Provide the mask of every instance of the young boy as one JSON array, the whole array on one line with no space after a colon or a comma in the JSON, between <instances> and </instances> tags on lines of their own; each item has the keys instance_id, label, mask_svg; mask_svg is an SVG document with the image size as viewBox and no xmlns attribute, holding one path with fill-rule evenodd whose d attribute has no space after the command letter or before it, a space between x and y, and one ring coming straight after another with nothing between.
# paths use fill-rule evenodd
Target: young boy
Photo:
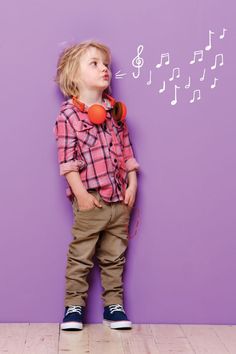
<instances>
[{"instance_id":1,"label":"young boy","mask_svg":"<svg viewBox=\"0 0 236 354\"><path fill-rule=\"evenodd\" d=\"M104 304L103 323L108 325L112 328L132 328L132 323L128 319L123 306L123 284L122 277L125 260L125 254L128 244L128 226L131 212L135 201L137 186L137 179L136 172L140 168L135 158L129 136L127 124L124 119L126 111L124 104L118 103L109 95L111 76L111 55L108 47L95 41L86 41L65 49L59 57L57 69L56 81L67 100L63 102L54 127L58 150L58 156L60 175L64 175L68 183L67 194L72 203L74 218L72 230L73 239L69 246L66 273L65 313L61 329L66 330L79 330L83 329L84 313L88 289L87 277L94 264L92 256L96 255L101 273L101 278L103 289L102 297Z\"/></svg>"}]
</instances>

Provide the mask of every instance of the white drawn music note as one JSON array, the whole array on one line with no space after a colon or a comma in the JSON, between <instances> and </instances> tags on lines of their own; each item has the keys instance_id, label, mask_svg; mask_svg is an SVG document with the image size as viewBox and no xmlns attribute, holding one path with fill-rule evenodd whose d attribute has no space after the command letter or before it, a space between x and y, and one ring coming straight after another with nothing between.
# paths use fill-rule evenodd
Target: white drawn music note
<instances>
[{"instance_id":1,"label":"white drawn music note","mask_svg":"<svg viewBox=\"0 0 236 354\"><path fill-rule=\"evenodd\" d=\"M171 101L171 105L176 105L177 101L177 89L181 88L180 87L176 85L175 86L175 98Z\"/></svg>"},{"instance_id":2,"label":"white drawn music note","mask_svg":"<svg viewBox=\"0 0 236 354\"><path fill-rule=\"evenodd\" d=\"M193 93L193 97L190 101L190 103L192 103L196 100L194 99L200 100L201 96L200 89L196 89L198 90L194 90ZM198 94L198 96L196 99L196 95Z\"/></svg>"},{"instance_id":3,"label":"white drawn music note","mask_svg":"<svg viewBox=\"0 0 236 354\"><path fill-rule=\"evenodd\" d=\"M209 31L209 43L205 48L206 51L209 51L212 47L212 35L216 34L212 31L210 29Z\"/></svg>"},{"instance_id":4,"label":"white drawn music note","mask_svg":"<svg viewBox=\"0 0 236 354\"><path fill-rule=\"evenodd\" d=\"M161 62L155 66L157 67L155 68L159 68L163 65L163 61L165 58L165 65L169 65L170 62L169 53L163 53L165 54L161 54Z\"/></svg>"},{"instance_id":5,"label":"white drawn music note","mask_svg":"<svg viewBox=\"0 0 236 354\"><path fill-rule=\"evenodd\" d=\"M223 54L217 54L215 57L215 63L212 67L211 65L211 69L214 70L216 67L218 62L218 58L220 58L219 61L221 58L221 63L220 61L219 66L223 66L224 65L223 58Z\"/></svg>"},{"instance_id":6,"label":"white drawn music note","mask_svg":"<svg viewBox=\"0 0 236 354\"><path fill-rule=\"evenodd\" d=\"M191 79L189 75L189 80L187 85L185 85L186 90L187 89L190 88L191 83Z\"/></svg>"},{"instance_id":7,"label":"white drawn music note","mask_svg":"<svg viewBox=\"0 0 236 354\"><path fill-rule=\"evenodd\" d=\"M206 69L204 69L202 77L200 77L200 81L204 81L205 77Z\"/></svg>"},{"instance_id":8,"label":"white drawn music note","mask_svg":"<svg viewBox=\"0 0 236 354\"><path fill-rule=\"evenodd\" d=\"M163 86L160 90L159 88L159 93L163 93L165 90L166 85L165 84L165 79L163 82Z\"/></svg>"},{"instance_id":9,"label":"white drawn music note","mask_svg":"<svg viewBox=\"0 0 236 354\"><path fill-rule=\"evenodd\" d=\"M176 77L177 78L181 77L180 76L180 68L177 67L173 69L172 76L173 77L169 78L169 81L173 81L174 80L175 72L177 72Z\"/></svg>"},{"instance_id":10,"label":"white drawn music note","mask_svg":"<svg viewBox=\"0 0 236 354\"><path fill-rule=\"evenodd\" d=\"M196 57L199 63L200 62L203 61L203 50L197 50L199 51L194 51L194 56L193 60L190 61L190 64L194 64L196 60L196 59ZM199 58L197 58L197 57L199 56Z\"/></svg>"},{"instance_id":11,"label":"white drawn music note","mask_svg":"<svg viewBox=\"0 0 236 354\"><path fill-rule=\"evenodd\" d=\"M132 64L135 68L139 69L138 70L137 74L133 73L132 73L134 78L137 79L139 77L140 73L140 69L143 65L144 64L144 60L140 55L142 52L144 48L144 46L143 45L139 45L137 49L137 56L132 60Z\"/></svg>"},{"instance_id":12,"label":"white drawn music note","mask_svg":"<svg viewBox=\"0 0 236 354\"><path fill-rule=\"evenodd\" d=\"M152 71L150 69L149 76L149 82L148 80L147 85L151 85L151 81L152 83L151 79Z\"/></svg>"},{"instance_id":13,"label":"white drawn music note","mask_svg":"<svg viewBox=\"0 0 236 354\"><path fill-rule=\"evenodd\" d=\"M225 36L225 34L227 30L226 28L223 28L223 34L219 36L221 37L218 38L223 39Z\"/></svg>"},{"instance_id":14,"label":"white drawn music note","mask_svg":"<svg viewBox=\"0 0 236 354\"><path fill-rule=\"evenodd\" d=\"M218 78L214 78L214 82L211 86L211 90L212 89L216 87L216 83L218 80Z\"/></svg>"}]
</instances>

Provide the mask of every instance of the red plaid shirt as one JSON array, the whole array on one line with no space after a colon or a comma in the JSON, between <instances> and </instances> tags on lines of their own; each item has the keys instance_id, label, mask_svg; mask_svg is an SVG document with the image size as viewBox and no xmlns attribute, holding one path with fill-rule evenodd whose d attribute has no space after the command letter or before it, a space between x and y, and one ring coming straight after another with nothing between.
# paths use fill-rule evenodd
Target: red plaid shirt
<instances>
[{"instance_id":1,"label":"red plaid shirt","mask_svg":"<svg viewBox=\"0 0 236 354\"><path fill-rule=\"evenodd\" d=\"M108 99L104 99L104 107L107 112L107 117L106 122L101 125L96 125L91 123L86 112L82 112L72 103L72 99L63 102L53 130L56 137L58 152L58 158L60 175L64 175L71 171L75 171L79 172L83 184L86 189L97 189L104 201L111 202L124 200L124 194L128 184L128 172L134 170L138 171L139 165L135 159L129 135L126 121L122 122L118 122L113 119L110 113L111 105ZM73 198L73 193L69 183L66 191L69 198Z\"/></svg>"}]
</instances>

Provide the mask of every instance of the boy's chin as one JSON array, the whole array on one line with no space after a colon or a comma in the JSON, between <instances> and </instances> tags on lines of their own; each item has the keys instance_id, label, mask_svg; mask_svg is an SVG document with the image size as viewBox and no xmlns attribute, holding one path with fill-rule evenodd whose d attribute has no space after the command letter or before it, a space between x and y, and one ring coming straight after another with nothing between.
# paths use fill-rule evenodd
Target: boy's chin
<instances>
[{"instance_id":1,"label":"boy's chin","mask_svg":"<svg viewBox=\"0 0 236 354\"><path fill-rule=\"evenodd\" d=\"M97 87L96 88L96 89L102 91L102 92L108 88L110 86L108 85L101 85Z\"/></svg>"}]
</instances>

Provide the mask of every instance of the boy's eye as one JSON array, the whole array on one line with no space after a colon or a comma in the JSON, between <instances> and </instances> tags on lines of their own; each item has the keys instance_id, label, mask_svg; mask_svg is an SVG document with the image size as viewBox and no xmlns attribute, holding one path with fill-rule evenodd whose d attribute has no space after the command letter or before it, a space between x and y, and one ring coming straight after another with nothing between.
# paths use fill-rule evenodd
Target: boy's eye
<instances>
[{"instance_id":1,"label":"boy's eye","mask_svg":"<svg viewBox=\"0 0 236 354\"><path fill-rule=\"evenodd\" d=\"M109 63L104 63L104 64L107 68L111 68L109 66ZM94 61L90 63L93 64L97 65L97 63L98 62Z\"/></svg>"}]
</instances>

